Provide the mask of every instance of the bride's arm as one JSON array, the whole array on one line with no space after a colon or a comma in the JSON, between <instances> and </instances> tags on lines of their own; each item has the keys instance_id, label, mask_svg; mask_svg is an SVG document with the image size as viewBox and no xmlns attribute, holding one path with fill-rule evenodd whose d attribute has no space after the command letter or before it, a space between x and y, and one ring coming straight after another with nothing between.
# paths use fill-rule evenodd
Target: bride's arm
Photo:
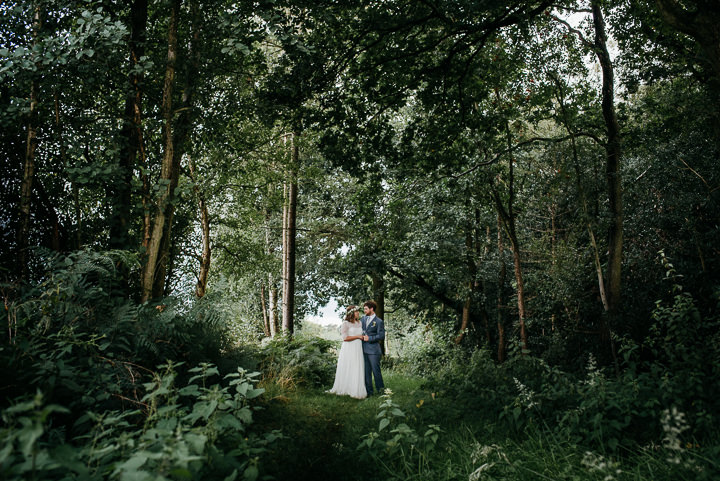
<instances>
[{"instance_id":1,"label":"bride's arm","mask_svg":"<svg viewBox=\"0 0 720 481\"><path fill-rule=\"evenodd\" d=\"M362 338L360 337L362 336L348 336L349 332L350 324L348 321L343 321L343 323L341 329L341 336L343 340L343 341L347 342Z\"/></svg>"}]
</instances>

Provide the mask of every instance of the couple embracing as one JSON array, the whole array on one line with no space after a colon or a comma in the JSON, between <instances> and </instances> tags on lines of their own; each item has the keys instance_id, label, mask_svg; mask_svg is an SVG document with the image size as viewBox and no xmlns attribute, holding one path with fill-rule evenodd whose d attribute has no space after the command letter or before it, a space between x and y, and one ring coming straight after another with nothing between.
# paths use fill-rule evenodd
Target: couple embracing
<instances>
[{"instance_id":1,"label":"couple embracing","mask_svg":"<svg viewBox=\"0 0 720 481\"><path fill-rule=\"evenodd\" d=\"M339 354L334 385L329 392L339 395L347 395L360 399L373 395L373 378L376 393L381 394L384 389L384 385L380 368L380 361L382 353L381 344L385 337L384 321L375 315L376 303L372 301L366 301L363 306L364 317L360 318L358 307L353 305L347 307L345 316L341 329L341 334L343 341Z\"/></svg>"}]
</instances>

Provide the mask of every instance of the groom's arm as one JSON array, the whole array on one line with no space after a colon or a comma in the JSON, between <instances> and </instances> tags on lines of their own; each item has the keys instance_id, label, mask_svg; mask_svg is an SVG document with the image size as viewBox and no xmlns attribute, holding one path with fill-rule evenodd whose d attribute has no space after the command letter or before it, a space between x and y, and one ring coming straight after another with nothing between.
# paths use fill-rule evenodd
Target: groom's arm
<instances>
[{"instance_id":1,"label":"groom's arm","mask_svg":"<svg viewBox=\"0 0 720 481\"><path fill-rule=\"evenodd\" d=\"M368 336L370 342L375 342L386 339L385 338L385 333L384 322L382 319L376 318L377 319L377 323L378 331L376 335Z\"/></svg>"}]
</instances>

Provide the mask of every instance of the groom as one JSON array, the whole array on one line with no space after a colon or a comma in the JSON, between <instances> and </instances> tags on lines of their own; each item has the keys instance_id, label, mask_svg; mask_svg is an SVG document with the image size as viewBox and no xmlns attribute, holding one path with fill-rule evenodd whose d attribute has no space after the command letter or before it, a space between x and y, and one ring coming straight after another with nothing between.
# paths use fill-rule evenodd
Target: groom
<instances>
[{"instance_id":1,"label":"groom","mask_svg":"<svg viewBox=\"0 0 720 481\"><path fill-rule=\"evenodd\" d=\"M384 385L380 367L381 354L382 354L380 341L385 340L385 330L383 320L376 316L375 311L377 304L373 301L366 301L363 306L364 315L361 319L361 323L363 331L363 340L362 344L364 357L365 375L365 384L368 397L373 395L373 384L372 379L374 376L376 392L381 395L384 390Z\"/></svg>"}]
</instances>

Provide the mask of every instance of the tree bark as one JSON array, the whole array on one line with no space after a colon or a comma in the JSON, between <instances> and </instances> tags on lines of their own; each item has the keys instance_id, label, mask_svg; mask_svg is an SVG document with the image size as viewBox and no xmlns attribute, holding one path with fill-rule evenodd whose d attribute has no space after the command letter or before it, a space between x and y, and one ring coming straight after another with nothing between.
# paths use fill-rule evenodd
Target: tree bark
<instances>
[{"instance_id":1,"label":"tree bark","mask_svg":"<svg viewBox=\"0 0 720 481\"><path fill-rule=\"evenodd\" d=\"M570 124L570 119L565 102L565 96L562 84L558 78L552 73L551 77L557 88L557 94L556 98L562 114L562 121L570 137L573 160L573 167L575 172L576 186L581 203L583 219L587 229L593 254L601 301L604 311L608 311L609 308L605 291L605 284L600 255L588 206L587 195L582 183L582 177L575 130Z\"/></svg>"},{"instance_id":2,"label":"tree bark","mask_svg":"<svg viewBox=\"0 0 720 481\"><path fill-rule=\"evenodd\" d=\"M200 220L202 236L202 250L200 267L195 291L196 297L203 298L206 292L208 276L211 263L210 228L209 214L204 194L197 185L197 175L194 163L191 157L187 160L191 179L194 184L194 191L198 200L198 204L201 218Z\"/></svg>"},{"instance_id":3,"label":"tree bark","mask_svg":"<svg viewBox=\"0 0 720 481\"><path fill-rule=\"evenodd\" d=\"M191 38L188 49L189 62L186 68L180 107L178 113L173 134L173 173L170 184L170 193L171 199L175 197L175 190L178 186L182 157L188 149L188 145L194 122L194 94L197 76L199 74L200 54L199 15L197 1L191 1L190 13L192 21L191 32ZM166 204L166 220L158 261L158 267L155 285L153 289L153 297L159 297L167 294L167 282L170 278L168 268L172 260L172 230L176 203L171 201Z\"/></svg>"},{"instance_id":4,"label":"tree bark","mask_svg":"<svg viewBox=\"0 0 720 481\"><path fill-rule=\"evenodd\" d=\"M528 351L528 346L525 319L526 319L526 307L524 287L524 281L522 271L521 253L516 232L516 218L514 210L514 158L512 148L512 141L509 126L506 122L506 132L508 148L508 178L508 191L507 210L504 206L497 189L493 189L493 194L497 211L502 222L502 226L506 233L510 242L513 255L513 262L516 286L521 348L524 356Z\"/></svg>"},{"instance_id":5,"label":"tree bark","mask_svg":"<svg viewBox=\"0 0 720 481\"><path fill-rule=\"evenodd\" d=\"M161 180L166 186L158 202L157 210L152 223L152 227L147 249L147 257L142 276L142 302L148 301L155 293L154 288L159 280L164 283L164 279L158 279L157 274L161 252L162 242L168 217L168 204L174 192L173 179L177 176L174 170L175 166L172 99L177 57L178 41L177 37L178 21L181 0L173 0L171 10L168 31L168 50L163 91L162 109L163 119L163 135L165 146L161 169Z\"/></svg>"},{"instance_id":6,"label":"tree bark","mask_svg":"<svg viewBox=\"0 0 720 481\"><path fill-rule=\"evenodd\" d=\"M385 285L383 273L373 272L371 274L372 281L373 299L377 305L375 312L377 316L387 322L385 315ZM387 339L387 332L386 335L386 339L381 341L380 340L382 355L386 355L387 351L386 341Z\"/></svg>"},{"instance_id":7,"label":"tree bark","mask_svg":"<svg viewBox=\"0 0 720 481\"><path fill-rule=\"evenodd\" d=\"M476 285L476 280L477 267L473 258L474 247L473 242L473 225L467 225L465 231L465 237L466 257L465 261L470 279L467 284L467 291L463 305L461 319L461 323L460 330L455 339L455 344L460 344L464 338L469 326L471 314L472 301Z\"/></svg>"},{"instance_id":8,"label":"tree bark","mask_svg":"<svg viewBox=\"0 0 720 481\"><path fill-rule=\"evenodd\" d=\"M116 190L113 209L113 216L111 220L109 244L111 248L128 248L130 241L129 231L130 217L132 201L132 186L133 172L137 163L137 158L142 140L141 124L142 120L142 94L141 83L143 78L142 73L135 71L140 58L144 55L148 13L147 0L134 0L130 9L129 66L131 72L128 78L130 88L125 102L124 123L120 133L123 144L120 154L120 164L121 178L114 183Z\"/></svg>"},{"instance_id":9,"label":"tree bark","mask_svg":"<svg viewBox=\"0 0 720 481\"><path fill-rule=\"evenodd\" d=\"M26 146L23 176L21 187L19 209L19 226L17 236L17 248L20 280L27 276L28 268L28 255L30 231L33 183L35 176L35 162L38 143L37 132L38 83L34 75L30 87L30 101L27 128ZM34 6L32 34L33 40L33 48L37 45L39 33L42 26L40 7L36 1ZM35 52L31 56L36 57Z\"/></svg>"},{"instance_id":10,"label":"tree bark","mask_svg":"<svg viewBox=\"0 0 720 481\"><path fill-rule=\"evenodd\" d=\"M502 222L499 212L497 218L497 234L498 256L500 267L498 276L497 297L497 317L498 339L498 362L504 362L506 350L505 341L505 329L504 314L505 304L504 293L506 278L506 267L504 259L504 246L502 230Z\"/></svg>"},{"instance_id":11,"label":"tree bark","mask_svg":"<svg viewBox=\"0 0 720 481\"><path fill-rule=\"evenodd\" d=\"M602 69L602 110L607 132L606 157L606 175L611 221L608 234L608 249L609 253L606 279L608 284L607 289L608 310L613 315L617 314L621 307L622 254L623 242L623 215L622 192L620 165L622 155L620 131L614 104L614 71L606 45L607 39L603 16L598 2L593 1L592 6L595 35L595 50Z\"/></svg>"},{"instance_id":12,"label":"tree bark","mask_svg":"<svg viewBox=\"0 0 720 481\"><path fill-rule=\"evenodd\" d=\"M264 335L267 337L271 337L269 317L266 304L266 293L265 284L261 283L260 295L261 301L261 308L263 317L263 321Z\"/></svg>"},{"instance_id":13,"label":"tree bark","mask_svg":"<svg viewBox=\"0 0 720 481\"><path fill-rule=\"evenodd\" d=\"M287 202L285 212L284 250L283 254L285 263L285 276L283 280L283 320L282 329L284 334L291 336L294 332L295 284L296 268L295 264L296 258L296 223L297 193L298 187L297 180L299 161L299 149L297 140L299 133L294 130L291 137L291 162L289 170L289 178L287 186Z\"/></svg>"},{"instance_id":14,"label":"tree bark","mask_svg":"<svg viewBox=\"0 0 720 481\"><path fill-rule=\"evenodd\" d=\"M270 327L270 333L271 337L275 337L280 331L280 326L278 312L278 290L275 286L274 279L269 275L269 282L271 282L269 290L269 305Z\"/></svg>"},{"instance_id":15,"label":"tree bark","mask_svg":"<svg viewBox=\"0 0 720 481\"><path fill-rule=\"evenodd\" d=\"M515 217L514 213L506 211L503 206L498 192L496 190L494 194L496 206L502 222L502 227L508 237L513 255L513 264L515 279L517 284L516 288L520 334L521 348L524 354L528 352L528 347L526 327L525 323L526 315L526 306L523 275L522 268L521 253L515 227Z\"/></svg>"},{"instance_id":16,"label":"tree bark","mask_svg":"<svg viewBox=\"0 0 720 481\"><path fill-rule=\"evenodd\" d=\"M384 278L382 274L377 272L371 272L372 283L372 287L373 295L372 299L376 302L377 306L375 312L377 316L384 320L385 320L385 285Z\"/></svg>"},{"instance_id":17,"label":"tree bark","mask_svg":"<svg viewBox=\"0 0 720 481\"><path fill-rule=\"evenodd\" d=\"M623 223L624 217L623 210L620 165L622 159L621 140L620 131L614 104L614 70L607 47L607 36L605 30L605 23L598 0L593 0L592 5L593 23L595 31L595 51L601 66L602 74L602 111L607 131L606 156L606 177L608 189L609 210L611 218L608 234L608 241L607 286L606 290L607 304L609 318L604 321L602 327L602 336L610 343L612 356L615 366L616 372L619 376L619 363L611 333L611 328L621 309L622 279Z\"/></svg>"},{"instance_id":18,"label":"tree bark","mask_svg":"<svg viewBox=\"0 0 720 481\"><path fill-rule=\"evenodd\" d=\"M267 312L269 327L269 336L274 338L280 328L279 324L277 307L278 295L276 284L272 268L269 268L267 276L268 296L268 312ZM270 226L271 218L271 213L268 205L273 195L274 187L271 183L268 186L268 200L265 206L265 235L266 253L269 259L273 259L275 255L275 248L273 241L272 231ZM283 233L284 231L284 213L283 211Z\"/></svg>"}]
</instances>

